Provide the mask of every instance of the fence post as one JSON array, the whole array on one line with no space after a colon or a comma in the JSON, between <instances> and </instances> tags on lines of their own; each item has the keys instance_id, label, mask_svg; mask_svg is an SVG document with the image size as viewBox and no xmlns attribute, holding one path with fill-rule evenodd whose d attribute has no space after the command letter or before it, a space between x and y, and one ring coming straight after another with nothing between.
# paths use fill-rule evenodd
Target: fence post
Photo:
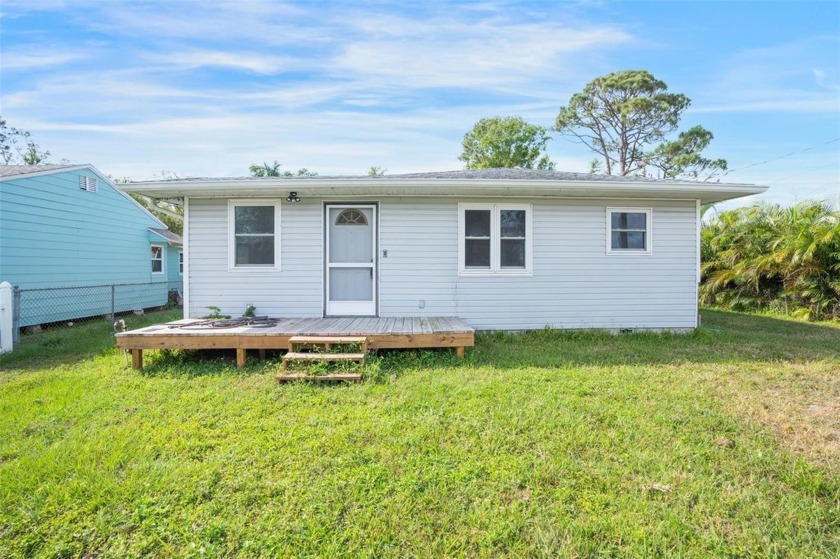
<instances>
[{"instance_id":1,"label":"fence post","mask_svg":"<svg viewBox=\"0 0 840 559\"><path fill-rule=\"evenodd\" d=\"M12 287L9 282L5 281L0 284L0 353L4 353L11 352L13 348L13 311Z\"/></svg>"},{"instance_id":2,"label":"fence post","mask_svg":"<svg viewBox=\"0 0 840 559\"><path fill-rule=\"evenodd\" d=\"M19 342L20 329L21 297L21 291L19 286L13 286L13 345L17 345Z\"/></svg>"},{"instance_id":3,"label":"fence post","mask_svg":"<svg viewBox=\"0 0 840 559\"><path fill-rule=\"evenodd\" d=\"M116 285L112 283L111 288L111 313L109 318L110 320L114 320L116 315L115 314L115 291Z\"/></svg>"}]
</instances>

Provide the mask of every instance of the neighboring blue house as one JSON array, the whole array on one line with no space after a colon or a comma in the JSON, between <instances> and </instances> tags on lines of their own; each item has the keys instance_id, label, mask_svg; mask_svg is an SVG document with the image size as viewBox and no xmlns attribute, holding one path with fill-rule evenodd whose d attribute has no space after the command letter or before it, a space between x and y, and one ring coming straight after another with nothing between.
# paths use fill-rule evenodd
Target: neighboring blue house
<instances>
[{"instance_id":1,"label":"neighboring blue house","mask_svg":"<svg viewBox=\"0 0 840 559\"><path fill-rule=\"evenodd\" d=\"M0 165L0 281L7 281L21 289L20 318L19 327L166 305L171 290L182 291L182 244L180 236L168 231L165 225L91 165L42 165L34 166Z\"/></svg>"}]
</instances>

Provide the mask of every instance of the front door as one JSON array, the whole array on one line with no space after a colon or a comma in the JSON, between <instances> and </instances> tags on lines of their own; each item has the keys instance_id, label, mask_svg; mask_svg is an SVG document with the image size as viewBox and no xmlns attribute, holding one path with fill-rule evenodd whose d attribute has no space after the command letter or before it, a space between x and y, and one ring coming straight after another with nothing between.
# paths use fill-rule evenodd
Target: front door
<instances>
[{"instance_id":1,"label":"front door","mask_svg":"<svg viewBox=\"0 0 840 559\"><path fill-rule=\"evenodd\" d=\"M332 204L326 206L326 242L325 251L326 273L326 316L376 316L376 254L376 206L371 204L352 205Z\"/></svg>"}]
</instances>

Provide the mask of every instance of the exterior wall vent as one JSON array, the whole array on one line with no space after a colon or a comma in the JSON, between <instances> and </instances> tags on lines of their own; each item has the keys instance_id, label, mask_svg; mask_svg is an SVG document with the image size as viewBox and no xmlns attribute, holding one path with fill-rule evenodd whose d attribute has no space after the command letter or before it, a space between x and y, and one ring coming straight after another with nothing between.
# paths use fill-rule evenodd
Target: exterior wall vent
<instances>
[{"instance_id":1,"label":"exterior wall vent","mask_svg":"<svg viewBox=\"0 0 840 559\"><path fill-rule=\"evenodd\" d=\"M93 177L89 177L84 175L79 175L79 188L91 192L98 192L98 188L97 179Z\"/></svg>"}]
</instances>

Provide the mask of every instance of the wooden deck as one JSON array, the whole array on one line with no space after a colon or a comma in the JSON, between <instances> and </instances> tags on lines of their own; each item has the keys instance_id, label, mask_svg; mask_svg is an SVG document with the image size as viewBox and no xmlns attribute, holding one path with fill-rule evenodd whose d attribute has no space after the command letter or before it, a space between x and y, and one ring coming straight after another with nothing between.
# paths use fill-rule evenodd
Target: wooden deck
<instances>
[{"instance_id":1,"label":"wooden deck","mask_svg":"<svg viewBox=\"0 0 840 559\"><path fill-rule=\"evenodd\" d=\"M149 349L235 349L237 354L237 366L244 366L248 349L264 350L269 349L289 350L289 338L296 336L343 336L366 337L368 349L456 348L457 355L463 357L465 348L474 346L474 329L458 317L402 317L386 318L364 317L343 317L339 318L279 318L274 326L266 327L246 326L226 327L215 327L206 320L185 319L116 334L116 346L131 351L133 368L142 368L142 351Z\"/></svg>"}]
</instances>

